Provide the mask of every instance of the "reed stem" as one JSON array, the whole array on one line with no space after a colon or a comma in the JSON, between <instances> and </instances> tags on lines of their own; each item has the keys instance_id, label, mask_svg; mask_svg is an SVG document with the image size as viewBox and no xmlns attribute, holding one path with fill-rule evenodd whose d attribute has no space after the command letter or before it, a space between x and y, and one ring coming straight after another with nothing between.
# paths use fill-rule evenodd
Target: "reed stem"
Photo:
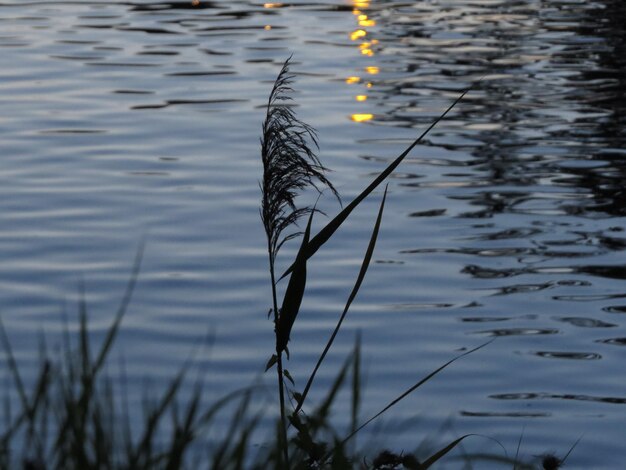
<instances>
[{"instance_id":1,"label":"reed stem","mask_svg":"<svg viewBox=\"0 0 626 470\"><path fill-rule=\"evenodd\" d=\"M290 468L289 461L288 442L287 437L287 428L285 410L284 383L282 360L282 351L279 350L277 341L276 353L277 361L277 374L279 393L279 401L281 421L281 427L280 438L283 456L287 470ZM274 263L270 245L270 240L268 240L270 274L271 280L273 305L275 332L277 332L278 318L278 307L276 287Z\"/></svg>"}]
</instances>

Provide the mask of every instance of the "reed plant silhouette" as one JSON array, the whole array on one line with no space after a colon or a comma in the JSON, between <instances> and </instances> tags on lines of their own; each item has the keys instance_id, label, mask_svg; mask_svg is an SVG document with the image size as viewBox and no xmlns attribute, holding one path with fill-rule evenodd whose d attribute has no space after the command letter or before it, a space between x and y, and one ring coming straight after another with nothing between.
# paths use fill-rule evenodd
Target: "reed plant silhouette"
<instances>
[{"instance_id":1,"label":"reed plant silhouette","mask_svg":"<svg viewBox=\"0 0 626 470\"><path fill-rule=\"evenodd\" d=\"M315 153L317 143L315 130L298 119L290 104L291 83L293 78L289 71L289 59L287 59L276 79L268 99L266 117L262 127L261 148L261 155L263 166L261 217L266 234L273 305L272 309L276 335L276 352L274 357L277 363L277 372L281 419L281 433L286 466L289 466L287 444L282 354L286 349L290 331L299 309L306 282L306 263L298 263L299 268L291 278L280 311L278 307L275 270L275 262L281 245L298 234L284 234L285 230L292 228L302 216L310 214L309 222L304 236L303 246L307 243L314 209L310 207L297 207L295 201L299 192L309 187L319 189L315 184L321 184L327 187L338 197L336 190L324 174L326 170L321 164Z\"/></svg>"},{"instance_id":2,"label":"reed plant silhouette","mask_svg":"<svg viewBox=\"0 0 626 470\"><path fill-rule=\"evenodd\" d=\"M290 469L289 444L285 405L285 376L293 382L283 365L283 351L288 355L287 347L292 329L298 315L306 287L307 275L307 262L334 234L357 206L381 184L428 133L465 95L469 89L464 92L401 154L390 164L352 201L344 208L312 238L311 231L315 207L297 207L295 199L300 192L312 187L320 191L316 183L326 186L339 198L338 194L324 173L326 169L312 150L311 145L317 146L315 130L297 118L291 106L289 94L293 77L289 71L290 57L282 66L269 97L261 142L261 154L263 165L261 216L266 231L273 305L272 309L276 343L275 352L267 363L266 371L276 365L277 370L280 413L280 439L282 447L282 462L277 462L277 467ZM355 434L456 360L474 352L487 344L483 344L452 359L409 388L363 424L358 425L353 411L351 432L344 439L336 439L334 447L328 450L326 443L315 442L311 432L311 420L301 411L318 370L324 361L361 286L369 266L379 233L387 194L386 187L357 279L336 325L308 379L302 393L294 391L295 407L289 415L290 424L297 430L297 442L309 452L309 462L322 467L335 455L346 455L342 452L337 453ZM277 281L275 270L278 251L283 244L299 234L282 235L307 213L309 217L295 260ZM429 458L418 468L426 469L468 436L462 436ZM280 310L278 304L277 283L288 275L289 279Z\"/></svg>"}]
</instances>

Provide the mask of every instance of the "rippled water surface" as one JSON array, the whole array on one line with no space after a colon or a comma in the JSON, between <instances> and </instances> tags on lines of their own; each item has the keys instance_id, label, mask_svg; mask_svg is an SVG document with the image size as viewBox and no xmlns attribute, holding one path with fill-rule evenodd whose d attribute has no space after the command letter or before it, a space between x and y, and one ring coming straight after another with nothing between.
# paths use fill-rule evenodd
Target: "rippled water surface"
<instances>
[{"instance_id":1,"label":"rippled water surface","mask_svg":"<svg viewBox=\"0 0 626 470\"><path fill-rule=\"evenodd\" d=\"M621 0L549 0L329 1L268 4L232 0L191 2L0 2L0 300L2 320L25 371L34 370L40 331L53 346L63 328L63 311L72 321L81 278L85 283L92 329L102 337L123 292L140 239L145 235L147 246L138 286L116 350L133 380L167 381L210 331L216 337L212 347L195 355L210 381L207 400L255 381L273 347L267 259L259 216L259 134L267 95L283 61L292 53L298 116L319 130L322 158L345 201L351 199L469 85L483 78L444 122L437 126L394 173L373 265L313 393L319 397L352 346L357 331L361 332L367 381L362 416L369 416L420 378L461 351L496 337L494 342L451 367L388 413L376 437L379 444L411 449L428 437L480 433L499 439L512 456L522 433L521 453L528 458L551 450L562 456L582 434L582 441L568 459L568 468L614 469L623 466L626 410L626 237L625 24L626 8ZM301 387L347 298L366 247L381 193L368 200L311 263L308 293L292 335L290 370ZM502 452L495 443L477 438L466 445L466 452ZM329 215L339 210L336 202L326 196L319 203ZM281 263L286 268L297 247L286 246Z\"/></svg>"}]
</instances>

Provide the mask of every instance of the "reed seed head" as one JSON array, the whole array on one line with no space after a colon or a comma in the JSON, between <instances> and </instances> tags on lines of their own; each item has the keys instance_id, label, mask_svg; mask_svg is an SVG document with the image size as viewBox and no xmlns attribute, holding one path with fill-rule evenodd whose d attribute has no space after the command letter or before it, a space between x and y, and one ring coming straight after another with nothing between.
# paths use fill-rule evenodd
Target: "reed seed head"
<instances>
[{"instance_id":1,"label":"reed seed head","mask_svg":"<svg viewBox=\"0 0 626 470\"><path fill-rule=\"evenodd\" d=\"M290 103L291 84L294 77L289 71L290 59L287 58L274 84L268 100L266 117L262 127L261 150L263 168L261 217L268 240L271 259L273 263L280 246L292 236L282 237L283 231L313 210L309 207L297 208L294 200L300 192L310 186L321 192L320 185L328 187L338 199L338 193L325 175L326 169L319 160L316 154L318 147L316 132L312 127L298 119Z\"/></svg>"}]
</instances>

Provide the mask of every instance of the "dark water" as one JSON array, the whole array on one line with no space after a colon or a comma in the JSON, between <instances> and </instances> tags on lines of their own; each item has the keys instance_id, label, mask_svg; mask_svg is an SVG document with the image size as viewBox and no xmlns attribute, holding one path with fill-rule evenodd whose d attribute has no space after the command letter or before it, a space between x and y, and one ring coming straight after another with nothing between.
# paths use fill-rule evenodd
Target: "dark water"
<instances>
[{"instance_id":1,"label":"dark water","mask_svg":"<svg viewBox=\"0 0 626 470\"><path fill-rule=\"evenodd\" d=\"M362 417L366 418L414 382L462 350L496 337L492 344L451 367L388 414L377 442L410 450L428 437L476 432L499 439L512 456L523 432L521 453L528 458L551 450L562 456L582 434L582 440L568 460L568 468L616 469L622 467L626 400L626 264L625 35L626 5L620 1L438 1L418 2L351 1L268 4L234 1L190 2L0 2L0 312L26 374L37 359L37 333L44 331L53 345L62 327L62 311L74 312L78 282L84 278L95 335L104 333L123 291L139 239L147 233L147 249L138 288L118 346L133 382L168 380L209 330L215 332L215 345L197 359L212 381L207 400L254 381L271 351L272 329L265 316L270 301L264 242L258 213L260 168L258 139L266 96L283 60L293 52L299 116L319 130L322 157L345 201L354 196L468 86L483 78L452 113L415 149L394 175L374 263L313 394L319 397L352 346L356 331L362 332L367 380ZM353 284L375 216L380 195L369 200L312 263L308 295L292 336L290 369L301 387ZM502 452L495 443L477 438L465 445L466 452ZM339 207L328 197L320 203L331 214ZM347 404L336 411L340 423L348 421ZM285 247L282 262L285 267L296 247Z\"/></svg>"}]
</instances>

